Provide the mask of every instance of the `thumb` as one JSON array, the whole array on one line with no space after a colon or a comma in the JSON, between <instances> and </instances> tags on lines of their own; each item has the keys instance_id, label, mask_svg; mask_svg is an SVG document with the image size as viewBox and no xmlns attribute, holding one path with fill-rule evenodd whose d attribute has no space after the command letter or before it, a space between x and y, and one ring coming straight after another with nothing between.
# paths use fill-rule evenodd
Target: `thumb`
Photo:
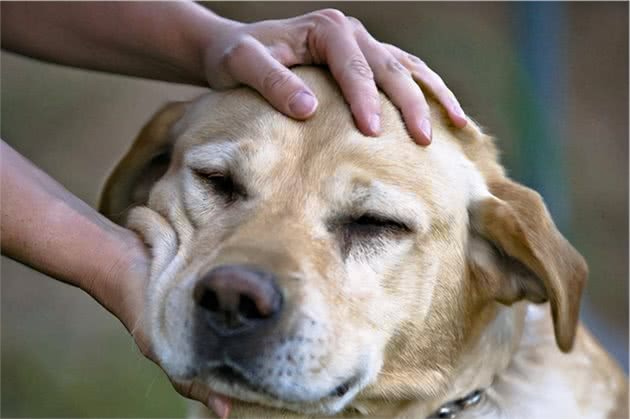
<instances>
[{"instance_id":1,"label":"thumb","mask_svg":"<svg viewBox=\"0 0 630 419\"><path fill-rule=\"evenodd\" d=\"M313 115L317 107L317 100L314 95L301 79L273 57L265 47L257 41L251 40L232 53L228 70L236 80L255 89L273 106L278 110L288 116L297 119L305 119Z\"/></svg>"},{"instance_id":2,"label":"thumb","mask_svg":"<svg viewBox=\"0 0 630 419\"><path fill-rule=\"evenodd\" d=\"M186 398L192 399L200 402L213 411L216 415L222 419L227 419L230 413L232 404L230 399L226 396L213 392L205 385L194 380L186 381L172 380L171 382L173 386L178 393Z\"/></svg>"}]
</instances>

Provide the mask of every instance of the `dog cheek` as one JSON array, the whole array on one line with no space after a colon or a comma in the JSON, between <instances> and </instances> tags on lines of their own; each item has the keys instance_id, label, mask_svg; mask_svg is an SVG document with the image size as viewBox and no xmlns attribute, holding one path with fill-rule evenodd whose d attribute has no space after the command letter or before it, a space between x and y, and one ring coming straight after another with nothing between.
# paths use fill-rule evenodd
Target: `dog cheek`
<instances>
[{"instance_id":1,"label":"dog cheek","mask_svg":"<svg viewBox=\"0 0 630 419\"><path fill-rule=\"evenodd\" d=\"M367 320L372 328L375 323L379 330L389 329L388 324L399 315L401 300L408 298L409 286L416 282L408 279L409 274L404 274L405 256L411 249L413 243L384 240L380 245L378 253L371 252L367 253L359 252L351 253L345 264L346 278L341 287L343 292L352 302L352 307L359 308L353 315Z\"/></svg>"},{"instance_id":2,"label":"dog cheek","mask_svg":"<svg viewBox=\"0 0 630 419\"><path fill-rule=\"evenodd\" d=\"M165 321L164 326L167 332L166 335L170 343L172 350L172 363L179 369L184 369L191 365L193 361L193 350L192 343L194 339L193 332L193 305L191 302L189 290L185 287L176 287L167 296L165 303Z\"/></svg>"},{"instance_id":3,"label":"dog cheek","mask_svg":"<svg viewBox=\"0 0 630 419\"><path fill-rule=\"evenodd\" d=\"M146 207L136 207L130 211L127 222L127 227L141 236L144 242L148 246L151 257L151 278L155 277L166 268L167 264L174 258L178 247L178 240L175 232L166 219L156 212Z\"/></svg>"},{"instance_id":4,"label":"dog cheek","mask_svg":"<svg viewBox=\"0 0 630 419\"><path fill-rule=\"evenodd\" d=\"M190 374L194 362L193 355L193 305L190 296L190 287L185 286L187 282L195 282L190 279L179 280L173 279L162 283L168 284L168 288L150 290L148 294L148 309L152 310L151 333L152 344L162 366L168 374L174 377L183 377ZM177 278L176 274L170 278Z\"/></svg>"}]
</instances>

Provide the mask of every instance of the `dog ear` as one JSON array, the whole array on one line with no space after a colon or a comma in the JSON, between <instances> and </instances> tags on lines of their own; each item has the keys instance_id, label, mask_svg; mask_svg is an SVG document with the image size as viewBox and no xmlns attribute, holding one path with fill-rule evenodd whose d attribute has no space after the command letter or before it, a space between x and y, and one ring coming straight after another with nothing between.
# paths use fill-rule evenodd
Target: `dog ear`
<instances>
[{"instance_id":1,"label":"dog ear","mask_svg":"<svg viewBox=\"0 0 630 419\"><path fill-rule=\"evenodd\" d=\"M152 187L164 174L169 167L174 137L172 130L173 125L180 119L186 108L187 102L171 102L161 108L143 128L127 153L117 165L109 176L101 194L99 206L100 212L115 222L122 224L127 211L132 207L146 204Z\"/></svg>"},{"instance_id":2,"label":"dog ear","mask_svg":"<svg viewBox=\"0 0 630 419\"><path fill-rule=\"evenodd\" d=\"M560 349L565 352L569 351L572 347L578 320L580 298L588 273L587 265L582 257L557 230L539 194L530 189L505 179L489 184L490 195L474 203L470 209L472 233L469 249L469 265L475 281L481 286L493 293L493 297L500 302L508 305L522 299L527 299L536 303L550 301L556 341Z\"/></svg>"}]
</instances>

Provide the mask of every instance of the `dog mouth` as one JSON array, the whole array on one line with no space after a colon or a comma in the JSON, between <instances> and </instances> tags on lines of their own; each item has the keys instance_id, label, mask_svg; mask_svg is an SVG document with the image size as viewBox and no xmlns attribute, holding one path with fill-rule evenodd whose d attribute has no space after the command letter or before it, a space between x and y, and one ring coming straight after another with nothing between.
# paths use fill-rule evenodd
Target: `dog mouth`
<instances>
[{"instance_id":1,"label":"dog mouth","mask_svg":"<svg viewBox=\"0 0 630 419\"><path fill-rule=\"evenodd\" d=\"M252 391L261 391L261 389L256 385L250 382L250 381L247 377L237 370L227 365L222 365L211 370L210 373L219 380L228 385L233 386L238 386L246 389Z\"/></svg>"},{"instance_id":2,"label":"dog mouth","mask_svg":"<svg viewBox=\"0 0 630 419\"><path fill-rule=\"evenodd\" d=\"M239 369L228 365L221 365L210 370L209 372L212 377L212 381L216 380L229 387L265 396L270 398L278 402L296 403L296 400L286 400L274 391L258 384ZM323 403L340 400L353 389L359 385L361 381L361 374L356 374L333 388L326 394L318 400L303 401L306 403Z\"/></svg>"}]
</instances>

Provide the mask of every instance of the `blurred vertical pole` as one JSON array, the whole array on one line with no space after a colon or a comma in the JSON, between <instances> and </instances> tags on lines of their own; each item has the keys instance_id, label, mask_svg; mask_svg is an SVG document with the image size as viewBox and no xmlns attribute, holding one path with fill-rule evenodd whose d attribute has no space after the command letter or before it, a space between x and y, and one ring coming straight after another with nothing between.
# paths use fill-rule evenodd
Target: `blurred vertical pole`
<instances>
[{"instance_id":1,"label":"blurred vertical pole","mask_svg":"<svg viewBox=\"0 0 630 419\"><path fill-rule=\"evenodd\" d=\"M520 173L516 174L522 181L540 192L544 198L560 230L565 234L570 235L569 228L570 210L565 169L564 146L567 131L562 129L567 120L565 98L567 93L565 44L566 40L566 5L561 2L524 2L514 4L514 16L517 52L523 71L524 83L520 83L519 102L524 105L517 110L516 120L520 131L519 162Z\"/></svg>"},{"instance_id":2,"label":"blurred vertical pole","mask_svg":"<svg viewBox=\"0 0 630 419\"><path fill-rule=\"evenodd\" d=\"M517 52L523 71L515 87L520 89L516 100L518 113L514 119L520 133L515 177L521 181L539 191L544 198L557 225L566 236L571 237L569 191L570 181L566 171L565 149L568 131L565 127L568 119L566 101L568 85L566 75L568 70L566 53L567 39L567 6L565 2L525 2L514 4L513 15ZM581 316L592 332L622 364L628 371L628 361L625 343L606 322L602 320L586 299L582 305Z\"/></svg>"}]
</instances>

